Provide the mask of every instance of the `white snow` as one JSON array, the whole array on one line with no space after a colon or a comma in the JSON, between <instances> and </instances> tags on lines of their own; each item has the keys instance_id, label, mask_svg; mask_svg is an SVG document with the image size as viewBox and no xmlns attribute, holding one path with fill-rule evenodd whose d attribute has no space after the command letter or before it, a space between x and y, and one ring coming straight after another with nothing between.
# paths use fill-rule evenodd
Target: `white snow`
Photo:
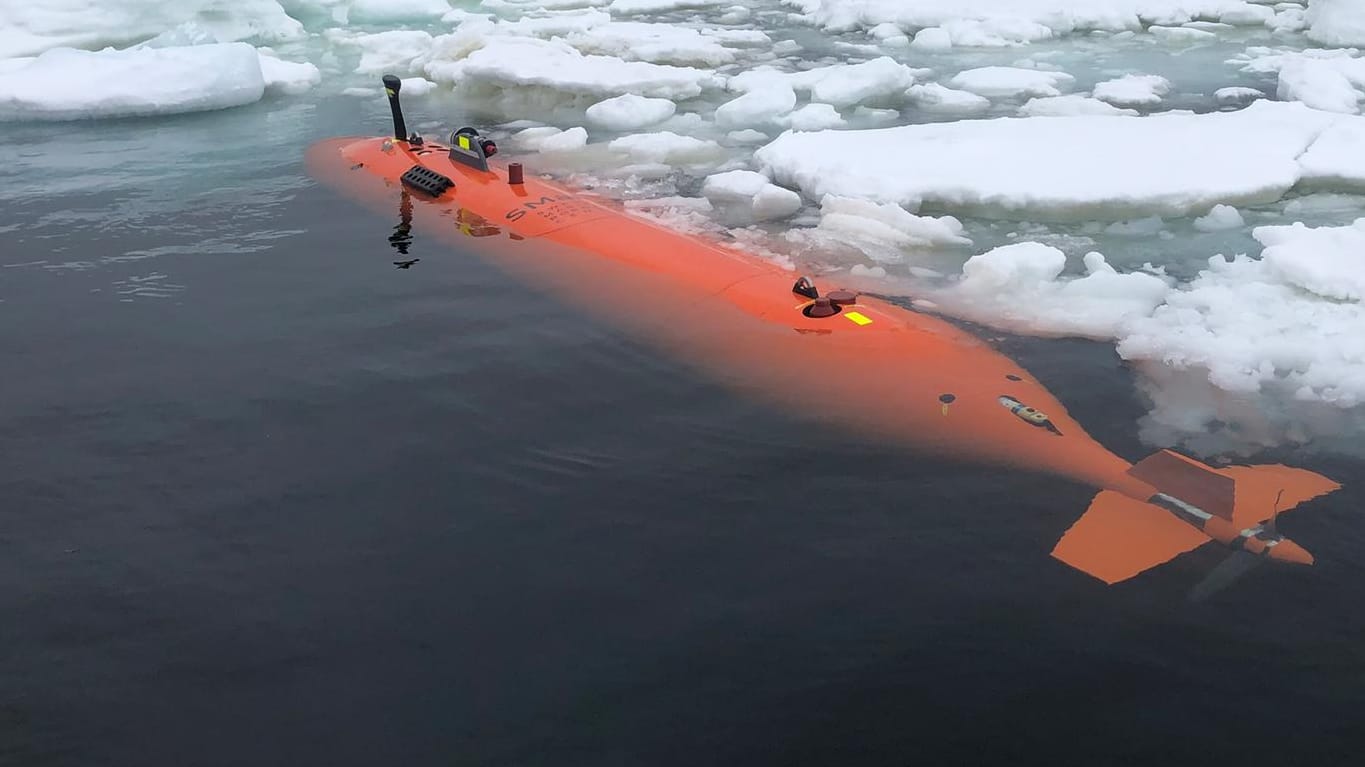
<instances>
[{"instance_id":1,"label":"white snow","mask_svg":"<svg viewBox=\"0 0 1365 767\"><path fill-rule=\"evenodd\" d=\"M1095 87L1092 94L1094 98L1120 107L1153 106L1159 104L1164 96L1170 91L1171 85L1170 81L1158 75L1129 74L1119 78L1098 83Z\"/></svg>"},{"instance_id":2,"label":"white snow","mask_svg":"<svg viewBox=\"0 0 1365 767\"><path fill-rule=\"evenodd\" d=\"M1255 88L1245 87L1226 87L1215 90L1214 97L1220 104L1240 104L1263 98L1265 94Z\"/></svg>"},{"instance_id":3,"label":"white snow","mask_svg":"<svg viewBox=\"0 0 1365 767\"><path fill-rule=\"evenodd\" d=\"M764 89L786 86L800 92L808 92L812 101L825 103L839 108L865 104L876 105L897 103L903 99L905 91L914 83L916 75L923 72L898 63L889 57L880 57L860 64L837 64L794 73L781 72L771 68L752 69L732 78L729 83L732 90L751 93Z\"/></svg>"},{"instance_id":4,"label":"white snow","mask_svg":"<svg viewBox=\"0 0 1365 767\"><path fill-rule=\"evenodd\" d=\"M588 121L594 126L617 132L633 131L662 122L673 116L676 111L676 104L669 99L649 98L628 93L598 102L587 108L585 113Z\"/></svg>"},{"instance_id":5,"label":"white snow","mask_svg":"<svg viewBox=\"0 0 1365 767\"><path fill-rule=\"evenodd\" d=\"M1361 139L1360 120L1312 110L1298 104L1260 101L1238 112L1200 114L1168 113L1139 118L1090 116L983 120L856 131L785 134L755 154L766 175L813 198L835 193L916 207L921 200L998 215L1024 214L1050 219L1101 218L1116 219L1148 214L1183 215L1217 205L1274 201L1317 168L1338 165L1331 171L1349 179L1364 160L1342 160L1348 146ZM1324 130L1337 121L1343 121L1339 143L1305 153Z\"/></svg>"},{"instance_id":6,"label":"white snow","mask_svg":"<svg viewBox=\"0 0 1365 767\"><path fill-rule=\"evenodd\" d=\"M1109 116L1134 116L1138 114L1135 110L1121 109L1103 101L1078 94L1069 95L1039 98L1032 99L1021 107L1018 111L1021 116L1034 117L1050 117L1088 115Z\"/></svg>"},{"instance_id":7,"label":"white snow","mask_svg":"<svg viewBox=\"0 0 1365 767\"><path fill-rule=\"evenodd\" d=\"M1235 229L1243 227L1245 223L1243 216L1235 207L1220 204L1214 206L1208 214L1194 219L1193 226L1198 230L1208 232Z\"/></svg>"},{"instance_id":8,"label":"white snow","mask_svg":"<svg viewBox=\"0 0 1365 767\"><path fill-rule=\"evenodd\" d=\"M1365 298L1365 217L1348 226L1311 228L1302 225L1258 227L1253 234L1265 247L1261 258L1281 280L1328 299L1359 302Z\"/></svg>"},{"instance_id":9,"label":"white snow","mask_svg":"<svg viewBox=\"0 0 1365 767\"><path fill-rule=\"evenodd\" d=\"M990 106L989 99L968 91L949 88L937 83L912 86L907 93L908 98L920 109L928 112L969 114L987 110Z\"/></svg>"},{"instance_id":10,"label":"white snow","mask_svg":"<svg viewBox=\"0 0 1365 767\"><path fill-rule=\"evenodd\" d=\"M963 71L949 81L950 86L989 98L1006 97L1041 97L1062 95L1060 88L1070 86L1075 79L1066 73L1017 67L989 66Z\"/></svg>"},{"instance_id":11,"label":"white snow","mask_svg":"<svg viewBox=\"0 0 1365 767\"><path fill-rule=\"evenodd\" d=\"M912 48L927 51L944 51L952 48L952 38L948 31L939 27L930 27L920 30L916 33L911 43Z\"/></svg>"},{"instance_id":12,"label":"white snow","mask_svg":"<svg viewBox=\"0 0 1365 767\"><path fill-rule=\"evenodd\" d=\"M113 49L92 52L65 48L52 49L18 67L0 73L0 120L61 120L168 114L222 109L260 101L267 87L261 58L256 49L246 43L224 43L189 47ZM273 61L263 66L271 71L272 83L283 91L299 87L304 78L299 64L291 67L284 62Z\"/></svg>"}]
</instances>

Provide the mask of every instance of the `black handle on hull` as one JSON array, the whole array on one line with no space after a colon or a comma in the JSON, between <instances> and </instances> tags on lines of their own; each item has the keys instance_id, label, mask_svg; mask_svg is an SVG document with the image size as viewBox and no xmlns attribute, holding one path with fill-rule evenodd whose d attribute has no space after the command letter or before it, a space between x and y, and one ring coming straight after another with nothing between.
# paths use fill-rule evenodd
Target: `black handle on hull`
<instances>
[{"instance_id":1,"label":"black handle on hull","mask_svg":"<svg viewBox=\"0 0 1365 767\"><path fill-rule=\"evenodd\" d=\"M399 93L401 89L401 80L393 75L384 75L382 80L388 99L394 125L394 138L401 141L407 141L408 137L399 99Z\"/></svg>"}]
</instances>

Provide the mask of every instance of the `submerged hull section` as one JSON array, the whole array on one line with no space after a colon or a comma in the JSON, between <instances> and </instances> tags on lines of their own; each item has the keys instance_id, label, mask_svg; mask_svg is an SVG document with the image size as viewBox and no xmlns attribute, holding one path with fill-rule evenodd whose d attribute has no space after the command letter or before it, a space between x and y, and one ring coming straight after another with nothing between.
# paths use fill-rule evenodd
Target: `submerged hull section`
<instances>
[{"instance_id":1,"label":"submerged hull section","mask_svg":"<svg viewBox=\"0 0 1365 767\"><path fill-rule=\"evenodd\" d=\"M664 344L692 365L746 392L799 409L804 415L940 454L1060 474L1085 483L1141 496L1152 489L1125 474L1130 465L1096 443L1050 393L1014 362L946 321L863 295L828 318L807 316L808 299L791 292L796 275L778 266L706 240L674 232L603 201L528 176L522 184L509 184L503 165L482 172L449 160L442 145L411 146L389 139L341 139L320 143L309 154L315 175L380 209L394 210L403 194L411 194L417 224L430 231L462 239L474 252L632 330ZM416 164L450 177L454 186L437 197L406 191L399 179Z\"/></svg>"},{"instance_id":2,"label":"submerged hull section","mask_svg":"<svg viewBox=\"0 0 1365 767\"><path fill-rule=\"evenodd\" d=\"M478 168L457 161L446 146L376 138L324 140L310 149L308 161L314 176L379 211L395 211L425 234L447 238L525 280L654 343L705 374L748 395L794 409L809 419L941 456L1050 473L1126 497L1123 503L1098 497L1090 515L1053 555L1107 583L1127 578L1210 539L1244 546L1255 532L1285 561L1311 561L1310 556L1288 557L1292 543L1266 531L1229 532L1243 521L1208 513L1171 495L1185 493L1233 507L1231 478L1190 459L1149 459L1135 467L1098 444L1028 372L988 345L944 320L869 296L825 292L820 311L812 311L812 300L794 291L795 273L704 238L678 233L623 210L619 204L550 183L480 157ZM1293 504L1274 505L1272 488L1253 487L1258 507L1266 507L1261 522ZM1304 471L1310 485L1295 502L1335 489L1335 482ZM1240 506L1253 494L1250 483L1235 501ZM1147 548L1128 546L1147 536Z\"/></svg>"}]
</instances>

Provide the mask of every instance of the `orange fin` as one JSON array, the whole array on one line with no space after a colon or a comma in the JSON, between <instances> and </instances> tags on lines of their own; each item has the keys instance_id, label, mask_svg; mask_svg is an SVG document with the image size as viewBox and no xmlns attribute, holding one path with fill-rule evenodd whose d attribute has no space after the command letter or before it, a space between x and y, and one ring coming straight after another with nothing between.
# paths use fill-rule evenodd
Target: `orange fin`
<instances>
[{"instance_id":1,"label":"orange fin","mask_svg":"<svg viewBox=\"0 0 1365 767\"><path fill-rule=\"evenodd\" d=\"M1209 541L1209 537L1157 506L1139 501L1113 491L1102 491L1094 499L1084 515L1070 528L1051 553L1054 557L1109 584L1128 579L1146 570L1164 563Z\"/></svg>"},{"instance_id":2,"label":"orange fin","mask_svg":"<svg viewBox=\"0 0 1365 767\"><path fill-rule=\"evenodd\" d=\"M1200 462L1169 450L1162 450L1135 464L1129 471L1130 475L1151 485L1161 492L1193 505L1210 514L1229 520L1233 518L1235 483L1233 479Z\"/></svg>"},{"instance_id":3,"label":"orange fin","mask_svg":"<svg viewBox=\"0 0 1365 767\"><path fill-rule=\"evenodd\" d=\"M1268 520L1278 512L1283 512L1309 500L1339 489L1341 484L1314 472L1280 465L1259 465L1255 466L1230 466L1217 471L1230 477L1237 483L1233 517L1234 523L1249 527Z\"/></svg>"}]
</instances>

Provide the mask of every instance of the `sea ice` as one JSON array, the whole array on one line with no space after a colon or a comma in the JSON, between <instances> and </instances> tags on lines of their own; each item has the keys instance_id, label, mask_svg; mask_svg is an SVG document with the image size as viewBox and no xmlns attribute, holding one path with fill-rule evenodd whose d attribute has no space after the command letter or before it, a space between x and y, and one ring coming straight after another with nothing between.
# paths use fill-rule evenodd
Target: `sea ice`
<instances>
[{"instance_id":1,"label":"sea ice","mask_svg":"<svg viewBox=\"0 0 1365 767\"><path fill-rule=\"evenodd\" d=\"M647 162L678 164L691 164L712 161L721 155L721 149L715 142L677 134L670 131L634 134L615 139L608 144L609 150L626 153L635 162Z\"/></svg>"},{"instance_id":2,"label":"sea ice","mask_svg":"<svg viewBox=\"0 0 1365 767\"><path fill-rule=\"evenodd\" d=\"M1129 74L1119 78L1098 83L1095 87L1092 94L1094 98L1120 107L1153 106L1159 104L1164 96L1170 91L1171 83L1166 78L1156 75Z\"/></svg>"},{"instance_id":3,"label":"sea ice","mask_svg":"<svg viewBox=\"0 0 1365 767\"><path fill-rule=\"evenodd\" d=\"M1307 10L1308 36L1319 43L1340 46L1365 46L1365 5L1358 0L1312 0Z\"/></svg>"},{"instance_id":4,"label":"sea ice","mask_svg":"<svg viewBox=\"0 0 1365 767\"><path fill-rule=\"evenodd\" d=\"M786 218L801 209L801 197L793 191L774 185L764 175L743 169L709 175L702 185L702 195L713 204L731 206L741 206L756 221Z\"/></svg>"},{"instance_id":5,"label":"sea ice","mask_svg":"<svg viewBox=\"0 0 1365 767\"><path fill-rule=\"evenodd\" d=\"M705 89L725 87L725 79L707 70L637 62L629 62L613 57L583 54L564 42L529 39L493 37L483 47L470 53L459 69L462 84L495 89L522 87L540 87L567 94L606 97L631 93L642 96L675 100L695 97Z\"/></svg>"},{"instance_id":6,"label":"sea ice","mask_svg":"<svg viewBox=\"0 0 1365 767\"><path fill-rule=\"evenodd\" d=\"M724 127L739 127L771 124L792 111L797 101L795 90L783 79L777 79L764 85L757 86L734 99L719 106L715 114L716 123Z\"/></svg>"},{"instance_id":7,"label":"sea ice","mask_svg":"<svg viewBox=\"0 0 1365 767\"><path fill-rule=\"evenodd\" d=\"M0 120L61 120L168 114L222 109L260 101L267 85L261 57L255 48L245 43L223 43L199 46L90 51L61 48L49 50L19 67L0 73ZM263 66L271 72L272 83L284 89L299 86L300 70L276 60Z\"/></svg>"},{"instance_id":8,"label":"sea ice","mask_svg":"<svg viewBox=\"0 0 1365 767\"><path fill-rule=\"evenodd\" d=\"M756 152L756 158L768 176L817 200L827 194L862 197L916 207L921 200L941 206L1009 216L1025 214L1045 220L1118 219L1154 214L1181 216L1217 205L1275 201L1314 169L1340 164L1333 172L1353 175L1361 162L1342 157L1348 145L1362 138L1360 119L1315 111L1298 104L1260 101L1236 113L1167 113L1144 117L1104 117L1006 118L843 132L787 133ZM1317 151L1313 141L1336 121L1345 121L1339 143Z\"/></svg>"},{"instance_id":9,"label":"sea ice","mask_svg":"<svg viewBox=\"0 0 1365 767\"><path fill-rule=\"evenodd\" d=\"M1231 206L1219 204L1214 206L1208 214L1194 219L1193 226L1200 231L1210 232L1241 228L1245 225L1244 218L1238 210Z\"/></svg>"},{"instance_id":10,"label":"sea ice","mask_svg":"<svg viewBox=\"0 0 1365 767\"><path fill-rule=\"evenodd\" d=\"M570 33L564 38L566 42L584 53L615 56L625 60L696 66L717 67L735 61L735 53L713 37L705 35L694 29L668 24L636 22L612 22L596 25Z\"/></svg>"},{"instance_id":11,"label":"sea ice","mask_svg":"<svg viewBox=\"0 0 1365 767\"><path fill-rule=\"evenodd\" d=\"M1163 301L1171 288L1161 276L1140 272L1120 274L1097 251L1084 255L1085 277L1061 278L1067 259L1062 250L1036 242L1023 242L1002 246L971 258L964 265L961 279L951 287L931 294L931 301L955 315L1005 329L1038 334L1113 339L1129 319L1148 316Z\"/></svg>"},{"instance_id":12,"label":"sea ice","mask_svg":"<svg viewBox=\"0 0 1365 767\"><path fill-rule=\"evenodd\" d=\"M1085 115L1112 116L1134 116L1139 114L1133 110L1118 108L1104 101L1078 94L1039 98L1032 99L1021 107L1018 111L1021 116L1034 117L1051 117Z\"/></svg>"},{"instance_id":13,"label":"sea ice","mask_svg":"<svg viewBox=\"0 0 1365 767\"><path fill-rule=\"evenodd\" d=\"M650 98L629 94L625 94L598 102L587 108L585 115L588 121L595 126L617 132L633 131L662 122L673 116L676 111L676 104L669 99Z\"/></svg>"},{"instance_id":14,"label":"sea ice","mask_svg":"<svg viewBox=\"0 0 1365 767\"><path fill-rule=\"evenodd\" d=\"M376 24L386 24L413 20L438 19L450 11L451 7L447 0L351 0L349 7L349 21Z\"/></svg>"},{"instance_id":15,"label":"sea ice","mask_svg":"<svg viewBox=\"0 0 1365 767\"><path fill-rule=\"evenodd\" d=\"M788 117L789 124L792 129L798 131L817 131L841 128L848 124L833 106L823 103L811 103L791 113Z\"/></svg>"},{"instance_id":16,"label":"sea ice","mask_svg":"<svg viewBox=\"0 0 1365 767\"><path fill-rule=\"evenodd\" d=\"M927 112L969 114L987 110L990 106L989 99L968 91L949 88L937 83L912 86L907 93L908 98L920 109Z\"/></svg>"},{"instance_id":17,"label":"sea ice","mask_svg":"<svg viewBox=\"0 0 1365 767\"><path fill-rule=\"evenodd\" d=\"M1061 95L1061 87L1070 86L1075 79L1066 73L1015 67L990 66L962 71L948 82L952 87L972 92L985 97L1044 97Z\"/></svg>"}]
</instances>

